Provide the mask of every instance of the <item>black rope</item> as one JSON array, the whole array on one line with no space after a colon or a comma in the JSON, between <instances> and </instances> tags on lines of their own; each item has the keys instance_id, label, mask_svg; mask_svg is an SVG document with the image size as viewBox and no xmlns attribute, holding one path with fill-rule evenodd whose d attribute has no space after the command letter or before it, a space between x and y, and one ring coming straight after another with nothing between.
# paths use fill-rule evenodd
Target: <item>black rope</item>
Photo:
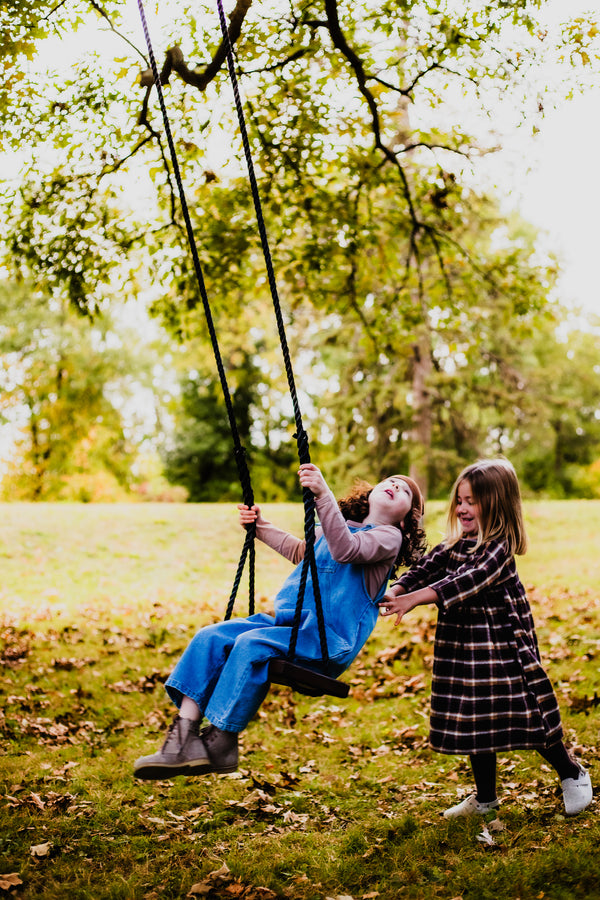
<instances>
[{"instance_id":1,"label":"black rope","mask_svg":"<svg viewBox=\"0 0 600 900\"><path fill-rule=\"evenodd\" d=\"M241 442L230 393L208 298L178 161L167 112L159 74L149 32L142 0L138 0L138 6L156 89L159 101L174 174L177 186L195 271L215 360L221 384L234 446L234 453L245 504L250 507L254 505L254 498L245 450ZM246 559L249 556L250 569L249 580L249 594L250 616L254 613L255 552L254 541L256 528L253 523L247 527L246 537L228 606L226 618L230 618Z\"/></svg>"},{"instance_id":2,"label":"black rope","mask_svg":"<svg viewBox=\"0 0 600 900\"><path fill-rule=\"evenodd\" d=\"M284 361L290 395L292 401L296 426L296 438L300 463L310 463L309 443L307 434L303 427L289 350L266 229L241 100L235 68L233 50L221 0L217 0L219 17L230 77L246 161L263 252ZM311 569L323 664L327 665L329 660L322 603L314 558L315 530L315 497L309 489L303 489L303 498L305 513L305 534L306 548L288 656L293 659L300 622L307 578L308 565Z\"/></svg>"}]
</instances>

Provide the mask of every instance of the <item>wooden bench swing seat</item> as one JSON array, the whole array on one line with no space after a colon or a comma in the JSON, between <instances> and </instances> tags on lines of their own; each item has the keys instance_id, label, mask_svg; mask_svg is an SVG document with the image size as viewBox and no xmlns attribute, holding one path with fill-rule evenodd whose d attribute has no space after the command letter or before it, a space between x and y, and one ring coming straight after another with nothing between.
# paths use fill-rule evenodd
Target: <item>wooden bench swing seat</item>
<instances>
[{"instance_id":1,"label":"wooden bench swing seat","mask_svg":"<svg viewBox=\"0 0 600 900\"><path fill-rule=\"evenodd\" d=\"M324 674L301 666L283 658L275 658L269 662L269 681L289 687L298 692L313 697L324 695L328 695L341 698L347 698L349 691L349 685Z\"/></svg>"}]
</instances>

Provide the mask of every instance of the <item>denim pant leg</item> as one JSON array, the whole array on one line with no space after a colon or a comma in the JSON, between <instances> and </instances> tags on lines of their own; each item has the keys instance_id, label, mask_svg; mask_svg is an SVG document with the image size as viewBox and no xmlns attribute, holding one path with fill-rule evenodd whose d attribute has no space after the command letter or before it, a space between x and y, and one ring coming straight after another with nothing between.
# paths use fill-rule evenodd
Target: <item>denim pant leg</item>
<instances>
[{"instance_id":1,"label":"denim pant leg","mask_svg":"<svg viewBox=\"0 0 600 900\"><path fill-rule=\"evenodd\" d=\"M222 669L205 711L208 720L222 730L238 732L244 729L260 707L269 689L268 672L269 661L276 657L285 656L288 650L291 630L288 626L272 626L240 634L232 648L226 663Z\"/></svg>"},{"instance_id":2,"label":"denim pant leg","mask_svg":"<svg viewBox=\"0 0 600 900\"><path fill-rule=\"evenodd\" d=\"M190 642L165 684L166 691L176 706L180 707L183 696L187 696L196 702L204 715L208 703L237 638L247 632L272 626L274 621L271 616L261 613L245 618L235 618L201 628Z\"/></svg>"}]
</instances>

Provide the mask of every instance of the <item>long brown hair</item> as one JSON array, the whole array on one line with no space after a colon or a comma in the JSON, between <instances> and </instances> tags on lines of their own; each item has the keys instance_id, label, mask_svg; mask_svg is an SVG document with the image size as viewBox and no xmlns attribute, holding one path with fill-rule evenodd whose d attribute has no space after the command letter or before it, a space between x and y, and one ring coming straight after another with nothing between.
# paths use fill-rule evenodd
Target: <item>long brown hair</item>
<instances>
[{"instance_id":1,"label":"long brown hair","mask_svg":"<svg viewBox=\"0 0 600 900\"><path fill-rule=\"evenodd\" d=\"M425 532L422 526L422 519L424 512L424 503L420 490L414 481L406 476L398 475L393 477L401 478L410 486L412 494L412 501L411 508L405 517L403 526L396 524L403 536L402 545L393 566L392 578L396 576L396 570L401 566L410 566L423 556L427 548L427 540ZM364 521L369 512L369 499L373 486L366 481L358 480L350 491L345 497L338 500L338 505L345 519L359 523Z\"/></svg>"},{"instance_id":2,"label":"long brown hair","mask_svg":"<svg viewBox=\"0 0 600 900\"><path fill-rule=\"evenodd\" d=\"M459 486L467 480L471 488L472 498L479 508L479 532L474 549L493 539L504 540L507 544L509 553L521 555L525 553L527 548L527 539L523 516L521 496L518 479L513 466L507 459L501 457L492 459L483 459L467 467L460 473L453 486L448 514L445 542L450 547L462 537L462 529L456 514Z\"/></svg>"}]
</instances>

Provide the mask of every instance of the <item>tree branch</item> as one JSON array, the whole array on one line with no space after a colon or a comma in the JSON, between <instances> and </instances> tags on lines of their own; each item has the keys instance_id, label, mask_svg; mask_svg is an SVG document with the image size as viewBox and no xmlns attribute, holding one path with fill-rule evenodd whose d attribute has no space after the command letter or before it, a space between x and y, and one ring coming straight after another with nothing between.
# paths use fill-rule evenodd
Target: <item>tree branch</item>
<instances>
[{"instance_id":1,"label":"tree branch","mask_svg":"<svg viewBox=\"0 0 600 900\"><path fill-rule=\"evenodd\" d=\"M161 84L167 84L173 70L187 84L203 91L216 76L226 61L226 52L225 41L221 40L213 58L201 72L197 67L191 68L186 62L180 47L175 46L167 50L164 64L160 74ZM236 5L230 16L230 23L228 29L229 39L233 47L240 37L242 25L252 3L252 0L237 0ZM152 71L148 69L141 74L141 85L145 87L151 86L153 79Z\"/></svg>"},{"instance_id":2,"label":"tree branch","mask_svg":"<svg viewBox=\"0 0 600 900\"><path fill-rule=\"evenodd\" d=\"M140 56L145 60L144 54L124 35L116 29L107 13L101 5L94 0L89 0L91 6L107 23L111 31L124 41Z\"/></svg>"},{"instance_id":3,"label":"tree branch","mask_svg":"<svg viewBox=\"0 0 600 900\"><path fill-rule=\"evenodd\" d=\"M411 242L414 246L414 239L421 226L414 205L410 188L406 174L397 157L395 152L384 144L381 135L381 127L378 106L373 94L366 85L367 77L362 61L347 42L340 25L337 6L337 0L325 0L325 9L327 16L328 29L334 46L340 51L347 60L354 72L359 90L367 102L371 115L373 132L375 137L375 146L398 171L402 184L404 196L408 205L409 213L413 226Z\"/></svg>"}]
</instances>

